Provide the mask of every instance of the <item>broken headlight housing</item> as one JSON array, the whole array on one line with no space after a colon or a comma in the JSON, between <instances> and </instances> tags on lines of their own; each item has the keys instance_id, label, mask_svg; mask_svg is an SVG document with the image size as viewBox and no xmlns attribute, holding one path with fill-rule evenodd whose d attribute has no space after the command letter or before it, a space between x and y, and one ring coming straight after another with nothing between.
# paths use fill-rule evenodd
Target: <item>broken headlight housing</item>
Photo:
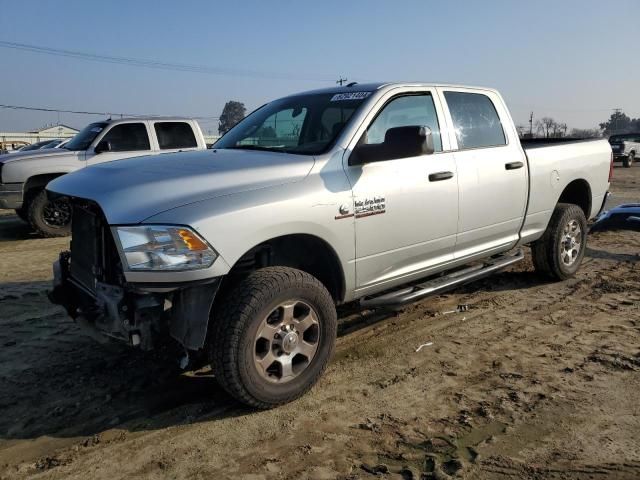
<instances>
[{"instance_id":1,"label":"broken headlight housing","mask_svg":"<svg viewBox=\"0 0 640 480\"><path fill-rule=\"evenodd\" d=\"M161 225L141 225L139 226L124 226L112 228L120 244L121 254L125 268L131 271L178 271L202 269L210 267L217 257L217 253L198 234L188 227Z\"/></svg>"}]
</instances>

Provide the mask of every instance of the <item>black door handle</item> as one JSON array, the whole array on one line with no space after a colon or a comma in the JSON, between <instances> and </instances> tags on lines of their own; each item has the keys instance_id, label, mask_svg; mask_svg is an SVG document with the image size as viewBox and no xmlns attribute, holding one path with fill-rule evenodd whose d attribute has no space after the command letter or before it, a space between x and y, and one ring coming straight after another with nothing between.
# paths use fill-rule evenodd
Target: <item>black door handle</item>
<instances>
[{"instance_id":1,"label":"black door handle","mask_svg":"<svg viewBox=\"0 0 640 480\"><path fill-rule=\"evenodd\" d=\"M521 168L524 166L524 163L520 161L516 161L518 162L514 162L506 163L505 165L505 169L508 170L513 170Z\"/></svg>"},{"instance_id":2,"label":"black door handle","mask_svg":"<svg viewBox=\"0 0 640 480\"><path fill-rule=\"evenodd\" d=\"M429 174L428 177L429 181L440 181L449 179L453 177L454 176L453 172L447 171L442 171L444 172L440 172Z\"/></svg>"}]
</instances>

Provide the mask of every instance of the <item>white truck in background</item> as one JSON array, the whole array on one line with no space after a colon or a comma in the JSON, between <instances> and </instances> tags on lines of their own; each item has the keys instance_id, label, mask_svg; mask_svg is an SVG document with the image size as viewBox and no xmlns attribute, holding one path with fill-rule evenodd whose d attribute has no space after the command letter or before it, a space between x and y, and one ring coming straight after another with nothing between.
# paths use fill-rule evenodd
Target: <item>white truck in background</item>
<instances>
[{"instance_id":1,"label":"white truck in background","mask_svg":"<svg viewBox=\"0 0 640 480\"><path fill-rule=\"evenodd\" d=\"M15 210L19 217L30 223L34 230L43 236L49 237L69 235L71 211L67 201L52 202L47 199L44 188L53 179L91 165L126 158L162 153L206 149L206 143L199 125L194 119L160 117L138 117L92 122L61 148L56 148L23 152L0 156L0 208Z\"/></svg>"},{"instance_id":2,"label":"white truck in background","mask_svg":"<svg viewBox=\"0 0 640 480\"><path fill-rule=\"evenodd\" d=\"M635 160L640 154L640 133L628 133L624 134L620 134L609 136L609 142L611 146L615 161L622 161L624 167L629 168L634 164Z\"/></svg>"}]
</instances>

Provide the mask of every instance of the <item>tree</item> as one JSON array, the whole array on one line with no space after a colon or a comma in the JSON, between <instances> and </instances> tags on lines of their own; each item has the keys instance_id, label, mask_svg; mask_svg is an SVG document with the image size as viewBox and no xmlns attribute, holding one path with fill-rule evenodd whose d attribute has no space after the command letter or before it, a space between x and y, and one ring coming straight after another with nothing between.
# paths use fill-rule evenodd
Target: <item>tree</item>
<instances>
[{"instance_id":1,"label":"tree","mask_svg":"<svg viewBox=\"0 0 640 480\"><path fill-rule=\"evenodd\" d=\"M608 136L613 134L628 133L634 133L640 130L640 118L633 119L629 117L620 110L616 110L607 121L599 124L600 127L603 131L603 135Z\"/></svg>"},{"instance_id":2,"label":"tree","mask_svg":"<svg viewBox=\"0 0 640 480\"><path fill-rule=\"evenodd\" d=\"M242 102L234 101L233 100L226 103L220 116L218 130L219 134L223 135L245 117L246 109Z\"/></svg>"},{"instance_id":3,"label":"tree","mask_svg":"<svg viewBox=\"0 0 640 480\"><path fill-rule=\"evenodd\" d=\"M596 138L601 137L601 131L599 128L587 129L581 129L573 128L570 132L570 137L579 138Z\"/></svg>"},{"instance_id":4,"label":"tree","mask_svg":"<svg viewBox=\"0 0 640 480\"><path fill-rule=\"evenodd\" d=\"M545 138L549 138L552 136L554 127L557 125L554 119L550 117L544 117L536 122L536 127L537 131L542 133Z\"/></svg>"}]
</instances>

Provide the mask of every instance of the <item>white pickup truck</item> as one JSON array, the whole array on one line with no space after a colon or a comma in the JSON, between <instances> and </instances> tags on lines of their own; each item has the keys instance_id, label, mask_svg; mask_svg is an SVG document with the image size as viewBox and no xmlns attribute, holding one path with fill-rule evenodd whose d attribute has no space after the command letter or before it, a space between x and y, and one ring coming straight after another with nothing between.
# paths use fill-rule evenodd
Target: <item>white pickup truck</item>
<instances>
[{"instance_id":1,"label":"white pickup truck","mask_svg":"<svg viewBox=\"0 0 640 480\"><path fill-rule=\"evenodd\" d=\"M160 153L206 149L206 143L198 123L192 119L159 117L139 118L98 121L87 126L61 148L29 151L0 156L0 208L15 209L17 214L43 236L63 236L69 234L71 209L65 201L51 202L47 200L44 190L47 183L55 178L91 165L126 158Z\"/></svg>"},{"instance_id":2,"label":"white pickup truck","mask_svg":"<svg viewBox=\"0 0 640 480\"><path fill-rule=\"evenodd\" d=\"M609 187L613 154L606 140L521 144L506 105L496 90L436 84L393 83L354 85L293 95L270 102L249 115L206 151L117 161L91 167L52 181L46 189L52 199L70 198L73 214L71 249L56 262L51 300L62 305L79 324L142 349L152 349L158 340L175 339L191 359L205 358L223 387L241 401L263 409L298 398L317 381L333 353L336 336L336 305L357 300L369 309L397 306L484 276L523 259L522 245L531 245L536 271L560 281L573 275L581 264L587 241L587 221L602 209Z\"/></svg>"}]
</instances>

